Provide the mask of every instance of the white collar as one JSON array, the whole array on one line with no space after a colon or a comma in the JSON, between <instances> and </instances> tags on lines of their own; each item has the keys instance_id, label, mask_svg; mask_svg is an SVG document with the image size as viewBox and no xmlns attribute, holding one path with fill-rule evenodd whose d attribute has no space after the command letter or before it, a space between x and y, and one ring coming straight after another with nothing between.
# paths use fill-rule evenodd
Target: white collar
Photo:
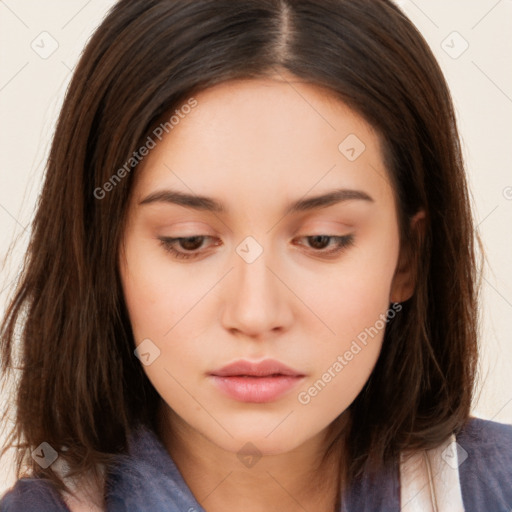
<instances>
[{"instance_id":1,"label":"white collar","mask_svg":"<svg viewBox=\"0 0 512 512\"><path fill-rule=\"evenodd\" d=\"M400 465L401 512L464 512L458 469L465 452L456 441L454 434L444 443L435 449L418 452L408 455L402 454Z\"/></svg>"}]
</instances>

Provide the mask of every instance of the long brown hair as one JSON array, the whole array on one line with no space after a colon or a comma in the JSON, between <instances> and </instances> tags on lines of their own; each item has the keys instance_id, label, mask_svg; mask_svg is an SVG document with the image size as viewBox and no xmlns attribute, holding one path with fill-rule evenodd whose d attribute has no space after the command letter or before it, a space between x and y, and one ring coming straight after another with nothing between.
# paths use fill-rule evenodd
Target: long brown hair
<instances>
[{"instance_id":1,"label":"long brown hair","mask_svg":"<svg viewBox=\"0 0 512 512\"><path fill-rule=\"evenodd\" d=\"M17 477L23 476L23 467L64 489L62 480L50 468L42 469L29 455L43 441L51 444L78 475L114 460L116 454L126 453L129 432L139 423L155 429L155 413L160 398L133 353L134 343L117 267L119 247L136 166L132 164L106 195L97 192L140 148L164 114L171 112L195 92L230 79L270 76L285 70L307 82L325 87L362 116L380 135L385 161L396 193L401 242L417 269L416 292L386 329L382 351L371 377L350 407L351 422L346 433L348 479L381 468L402 450L432 448L463 427L470 414L477 358L477 319L478 271L475 233L453 106L445 79L425 40L398 7L388 0L121 0L116 4L86 46L69 87L56 128L23 271L1 326L2 369L7 375L9 368L20 378L15 395L16 419L6 447L17 446ZM422 208L427 220L423 238L409 230L409 219ZM15 356L15 338L19 337L19 361Z\"/></svg>"}]
</instances>

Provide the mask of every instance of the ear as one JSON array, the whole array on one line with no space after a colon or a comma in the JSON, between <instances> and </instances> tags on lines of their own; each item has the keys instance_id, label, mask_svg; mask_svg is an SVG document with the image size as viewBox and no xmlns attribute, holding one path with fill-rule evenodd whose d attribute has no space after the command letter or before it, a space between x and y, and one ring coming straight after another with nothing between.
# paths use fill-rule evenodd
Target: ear
<instances>
[{"instance_id":1,"label":"ear","mask_svg":"<svg viewBox=\"0 0 512 512\"><path fill-rule=\"evenodd\" d=\"M416 278L416 268L415 261L417 255L412 253L417 244L406 243L401 248L399 258L391 286L390 297L390 302L403 302L411 298L415 290ZM425 220L426 216L424 210L419 210L410 221L410 227L412 236L418 240L422 240L425 232Z\"/></svg>"}]
</instances>

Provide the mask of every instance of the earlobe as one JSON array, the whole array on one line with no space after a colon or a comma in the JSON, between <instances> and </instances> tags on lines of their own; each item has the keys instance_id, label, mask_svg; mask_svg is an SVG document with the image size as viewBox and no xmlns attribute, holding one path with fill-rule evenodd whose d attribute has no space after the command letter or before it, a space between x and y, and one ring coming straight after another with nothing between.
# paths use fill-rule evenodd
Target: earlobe
<instances>
[{"instance_id":1,"label":"earlobe","mask_svg":"<svg viewBox=\"0 0 512 512\"><path fill-rule=\"evenodd\" d=\"M411 298L414 293L416 282L416 267L415 263L417 255L414 252L417 245L408 243L407 246L402 247L392 283L389 302L403 302ZM425 220L426 216L424 210L420 210L411 218L410 225L411 233L414 233L414 238L420 241L423 240L425 229Z\"/></svg>"}]
</instances>

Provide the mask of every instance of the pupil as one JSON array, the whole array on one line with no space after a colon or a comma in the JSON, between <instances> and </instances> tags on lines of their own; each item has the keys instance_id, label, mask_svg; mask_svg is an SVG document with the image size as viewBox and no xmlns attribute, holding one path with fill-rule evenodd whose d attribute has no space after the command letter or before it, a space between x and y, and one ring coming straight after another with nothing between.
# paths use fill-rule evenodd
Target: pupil
<instances>
[{"instance_id":1,"label":"pupil","mask_svg":"<svg viewBox=\"0 0 512 512\"><path fill-rule=\"evenodd\" d=\"M329 239L329 237L325 235L318 235L312 237L312 242L311 244L314 248L321 249L328 245ZM326 243L321 243L324 242Z\"/></svg>"},{"instance_id":2,"label":"pupil","mask_svg":"<svg viewBox=\"0 0 512 512\"><path fill-rule=\"evenodd\" d=\"M183 238L181 241L181 245L183 249L188 250L194 250L200 247L202 241L202 237L198 236L194 236L196 237L191 237Z\"/></svg>"}]
</instances>

